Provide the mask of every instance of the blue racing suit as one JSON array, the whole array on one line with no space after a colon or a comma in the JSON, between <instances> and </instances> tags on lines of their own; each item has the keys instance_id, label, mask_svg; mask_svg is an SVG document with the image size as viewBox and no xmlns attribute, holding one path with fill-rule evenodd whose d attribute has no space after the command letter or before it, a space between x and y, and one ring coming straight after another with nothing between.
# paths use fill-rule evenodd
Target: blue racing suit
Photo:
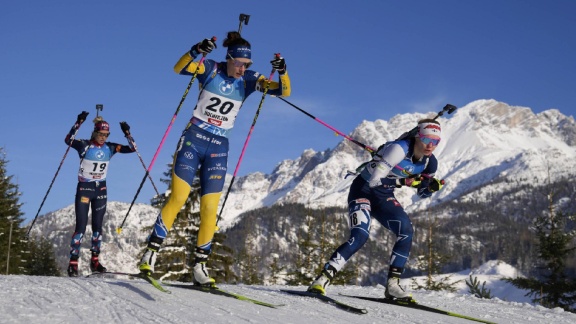
<instances>
[{"instance_id":1,"label":"blue racing suit","mask_svg":"<svg viewBox=\"0 0 576 324\"><path fill-rule=\"evenodd\" d=\"M81 243L87 227L89 209L92 208L92 230L91 251L99 255L102 238L103 219L106 211L107 195L106 177L109 161L115 153L131 153L135 151L135 148L115 143L106 142L100 147L95 141L89 140L80 140L72 139L73 134L76 132L79 125L75 124L65 139L65 143L76 150L81 160L78 176L78 181L75 199L75 209L76 221L75 230L71 240L71 245L70 257L78 257L80 252Z\"/></svg>"},{"instance_id":2,"label":"blue racing suit","mask_svg":"<svg viewBox=\"0 0 576 324\"><path fill-rule=\"evenodd\" d=\"M394 195L395 188L400 187L399 179L422 175L423 179L418 190L418 195L422 198L429 197L432 193L428 188L430 180L434 176L437 169L437 160L434 155L424 156L419 160L414 159L414 137L384 144L377 152L374 157L354 180L350 188L348 197L349 221L351 232L349 240L337 248L327 263L339 271L346 263L368 240L371 225L372 217L395 234L397 239L393 247L390 263L390 268L403 269L411 249L413 233L413 228L409 217ZM370 182L373 178L382 185L370 187Z\"/></svg>"}]
</instances>

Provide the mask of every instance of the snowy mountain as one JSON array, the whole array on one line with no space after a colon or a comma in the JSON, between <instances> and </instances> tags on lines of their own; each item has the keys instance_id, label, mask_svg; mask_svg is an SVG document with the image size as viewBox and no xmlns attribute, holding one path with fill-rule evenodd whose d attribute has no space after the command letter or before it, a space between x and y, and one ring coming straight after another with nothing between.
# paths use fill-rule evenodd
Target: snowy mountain
<instances>
[{"instance_id":1,"label":"snowy mountain","mask_svg":"<svg viewBox=\"0 0 576 324\"><path fill-rule=\"evenodd\" d=\"M270 303L284 305L277 308L269 308L234 299L181 288L171 288L171 294L160 292L144 281L130 280L125 277L109 278L74 278L4 275L0 275L0 301L1 323L166 323L329 323L340 324L357 323L475 323L465 319L340 296L339 293L377 297L383 297L383 287L331 286L328 291L328 295L355 306L367 308L368 314L358 315L344 311L318 300L281 293L279 289L294 289L303 290L307 287L227 285L218 285L223 289ZM563 311L559 308L550 309L528 303L523 292L498 279L502 277L515 276L515 269L504 263L492 261L475 270L453 274L453 280L465 280L471 274L492 291L493 299L480 299L469 294L464 282L458 285L459 289L456 293L440 292L412 291L413 296L419 303L479 319L488 322L513 324L538 323L576 323L576 314ZM410 280L403 280L402 284L408 285Z\"/></svg>"},{"instance_id":2,"label":"snowy mountain","mask_svg":"<svg viewBox=\"0 0 576 324\"><path fill-rule=\"evenodd\" d=\"M406 188L397 191L397 199L411 212L445 200L468 199L483 201L487 196L502 192L505 183L497 180L508 179L539 179L554 178L572 171L565 168L576 157L576 125L572 116L568 117L555 110L548 110L535 115L529 108L511 106L492 100L478 100L458 109L454 114L438 118L443 128L442 140L435 153L439 161L437 176L446 180L444 188L431 199L417 200L413 191ZM369 154L356 144L345 139L333 149L322 152L307 150L296 160L286 160L279 163L271 174L255 173L237 178L229 195L225 211L219 225L223 229L229 228L239 220L238 216L247 211L274 204L291 203L301 203L313 208L328 206L346 207L347 188L353 177L344 180L342 176L370 158ZM104 231L102 261L107 267L123 271L133 271L143 243L159 210L147 205L137 204L132 208L120 235L116 234L116 228L124 221L129 203L109 202ZM416 125L417 120L435 116L435 113L424 114L415 113L398 115L389 120L364 121L350 135L353 139L375 148L388 140L392 140ZM42 234L54 242L59 264L67 264L68 246L75 222L74 209L72 205L60 210L44 215L37 220L31 234ZM88 243L85 239L80 270L87 271L88 257ZM89 227L85 235L92 235Z\"/></svg>"},{"instance_id":3,"label":"snowy mountain","mask_svg":"<svg viewBox=\"0 0 576 324\"><path fill-rule=\"evenodd\" d=\"M535 115L529 108L512 106L493 100L478 100L460 108L450 116L446 114L438 119L443 127L442 140L435 152L439 162L438 177L445 179L447 183L442 191L436 194L433 199L415 202L414 192L405 188L397 193L397 198L409 211L424 208L426 204L473 195L477 198L491 191L498 191L498 187L491 187L489 183L502 178L546 179L549 173L553 178L571 171L565 169L576 155L576 126L573 116L567 117L554 108ZM370 155L359 146L347 140L343 141L333 149L322 152L307 150L296 160L287 160L280 162L270 175L255 173L237 179L229 196L221 227L226 228L236 221L236 217L245 211L278 203L292 202L306 204L313 208L324 206L345 206L348 186L352 179L342 180L348 170L352 171L362 163L370 159ZM435 116L436 113L398 115L389 120L364 121L348 136L375 149L383 143L394 139L415 126L418 120ZM483 188L481 193L466 194L476 188Z\"/></svg>"}]
</instances>

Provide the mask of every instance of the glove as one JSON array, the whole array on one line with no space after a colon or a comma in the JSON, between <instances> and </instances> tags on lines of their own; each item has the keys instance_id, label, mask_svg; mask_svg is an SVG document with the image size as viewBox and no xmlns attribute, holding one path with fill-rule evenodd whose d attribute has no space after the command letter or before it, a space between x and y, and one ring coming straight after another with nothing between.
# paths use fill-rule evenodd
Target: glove
<instances>
[{"instance_id":1,"label":"glove","mask_svg":"<svg viewBox=\"0 0 576 324\"><path fill-rule=\"evenodd\" d=\"M410 178L411 177L407 178L397 179L397 186L395 186L399 188L402 186L407 186L417 188L420 186L422 179L422 177Z\"/></svg>"},{"instance_id":2,"label":"glove","mask_svg":"<svg viewBox=\"0 0 576 324\"><path fill-rule=\"evenodd\" d=\"M433 178L429 181L431 181L428 187L428 188L430 192L434 192L438 191L442 188L446 181Z\"/></svg>"},{"instance_id":3,"label":"glove","mask_svg":"<svg viewBox=\"0 0 576 324\"><path fill-rule=\"evenodd\" d=\"M281 74L285 73L286 71L286 66L285 59L278 54L275 54L275 58L271 61L270 62L273 68Z\"/></svg>"},{"instance_id":4,"label":"glove","mask_svg":"<svg viewBox=\"0 0 576 324\"><path fill-rule=\"evenodd\" d=\"M120 126L122 131L125 135L126 137L130 136L130 126L126 123L128 122L122 121L124 122L120 122Z\"/></svg>"},{"instance_id":5,"label":"glove","mask_svg":"<svg viewBox=\"0 0 576 324\"><path fill-rule=\"evenodd\" d=\"M81 111L83 112L78 115L76 123L79 125L83 123L86 119L89 114L89 112L85 111Z\"/></svg>"},{"instance_id":6,"label":"glove","mask_svg":"<svg viewBox=\"0 0 576 324\"><path fill-rule=\"evenodd\" d=\"M197 44L196 47L199 53L206 54L210 53L214 48L217 48L217 46L213 39L209 39L207 38Z\"/></svg>"}]
</instances>

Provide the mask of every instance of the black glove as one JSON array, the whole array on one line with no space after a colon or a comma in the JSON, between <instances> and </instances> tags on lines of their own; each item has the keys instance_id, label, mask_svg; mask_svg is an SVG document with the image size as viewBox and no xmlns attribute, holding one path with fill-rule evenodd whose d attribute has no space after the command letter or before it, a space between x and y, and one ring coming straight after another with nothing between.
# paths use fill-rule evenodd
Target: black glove
<instances>
[{"instance_id":1,"label":"black glove","mask_svg":"<svg viewBox=\"0 0 576 324\"><path fill-rule=\"evenodd\" d=\"M271 61L269 62L271 63L273 68L281 74L285 73L286 71L286 66L285 59L278 54L276 54L275 58Z\"/></svg>"},{"instance_id":2,"label":"black glove","mask_svg":"<svg viewBox=\"0 0 576 324\"><path fill-rule=\"evenodd\" d=\"M438 191L442 188L445 183L445 181L434 178L432 178L428 187L428 188L430 192L434 192Z\"/></svg>"},{"instance_id":3,"label":"black glove","mask_svg":"<svg viewBox=\"0 0 576 324\"><path fill-rule=\"evenodd\" d=\"M196 45L196 49L197 49L199 53L207 54L211 52L214 48L217 48L217 46L214 40L213 39L209 39L207 38L197 44Z\"/></svg>"},{"instance_id":4,"label":"black glove","mask_svg":"<svg viewBox=\"0 0 576 324\"><path fill-rule=\"evenodd\" d=\"M130 136L130 126L126 123L128 122L122 121L124 122L120 122L120 126L122 131L125 135L126 137L129 136Z\"/></svg>"},{"instance_id":5,"label":"black glove","mask_svg":"<svg viewBox=\"0 0 576 324\"><path fill-rule=\"evenodd\" d=\"M81 111L83 112L78 115L76 123L79 125L83 123L86 119L89 114L89 112L85 111Z\"/></svg>"}]
</instances>

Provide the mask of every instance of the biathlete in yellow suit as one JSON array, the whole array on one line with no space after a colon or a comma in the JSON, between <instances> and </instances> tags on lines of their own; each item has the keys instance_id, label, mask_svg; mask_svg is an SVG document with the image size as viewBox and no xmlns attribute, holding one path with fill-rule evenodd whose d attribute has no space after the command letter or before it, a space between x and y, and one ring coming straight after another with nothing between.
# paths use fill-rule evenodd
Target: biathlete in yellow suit
<instances>
[{"instance_id":1,"label":"biathlete in yellow suit","mask_svg":"<svg viewBox=\"0 0 576 324\"><path fill-rule=\"evenodd\" d=\"M233 31L228 33L222 45L227 48L226 61L220 63L206 58L201 66L194 60L201 54L208 54L217 46L212 39L205 39L192 47L190 51L184 54L176 64L174 70L181 75L193 75L198 67L197 78L201 86L198 102L188 126L180 138L176 153L171 181L171 196L158 216L148 242L147 248L139 264L140 272L153 273L157 254L161 245L188 196L198 167L199 169L201 191L200 206L200 223L193 267L194 282L201 285L213 285L216 281L208 275L206 262L211 251L211 246L216 226L218 205L226 176L229 144L228 137L243 103L248 96L257 90L263 92L268 84L268 94L287 97L291 91L285 60L280 56L271 61L272 67L279 73L279 82L269 82L264 75L248 69L252 64L250 43L241 37L238 32Z\"/></svg>"}]
</instances>

